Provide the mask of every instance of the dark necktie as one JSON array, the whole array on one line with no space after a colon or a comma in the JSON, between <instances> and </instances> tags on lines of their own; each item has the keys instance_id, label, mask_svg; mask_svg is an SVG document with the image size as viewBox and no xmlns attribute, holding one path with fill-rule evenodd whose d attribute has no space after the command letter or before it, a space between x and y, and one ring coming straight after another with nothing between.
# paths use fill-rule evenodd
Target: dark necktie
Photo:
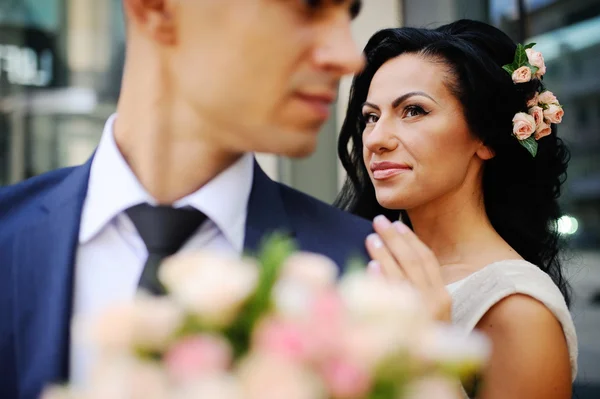
<instances>
[{"instance_id":1,"label":"dark necktie","mask_svg":"<svg viewBox=\"0 0 600 399\"><path fill-rule=\"evenodd\" d=\"M194 209L178 209L168 206L152 206L148 204L140 204L127 209L126 213L132 221L145 244L149 254L144 267L138 286L156 295L162 295L166 292L158 279L158 269L162 261L167 257L177 252L181 247L207 218L203 213Z\"/></svg>"}]
</instances>

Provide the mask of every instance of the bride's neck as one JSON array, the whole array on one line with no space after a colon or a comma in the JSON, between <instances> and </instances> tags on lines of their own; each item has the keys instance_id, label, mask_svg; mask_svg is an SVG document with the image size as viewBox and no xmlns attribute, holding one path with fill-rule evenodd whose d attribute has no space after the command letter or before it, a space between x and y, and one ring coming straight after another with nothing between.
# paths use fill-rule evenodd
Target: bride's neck
<instances>
[{"instance_id":1,"label":"bride's neck","mask_svg":"<svg viewBox=\"0 0 600 399\"><path fill-rule=\"evenodd\" d=\"M483 195L454 195L438 199L407 212L414 230L417 235L436 255L441 265L463 263L468 263L483 242L497 242L498 236L490 222L485 210Z\"/></svg>"}]
</instances>

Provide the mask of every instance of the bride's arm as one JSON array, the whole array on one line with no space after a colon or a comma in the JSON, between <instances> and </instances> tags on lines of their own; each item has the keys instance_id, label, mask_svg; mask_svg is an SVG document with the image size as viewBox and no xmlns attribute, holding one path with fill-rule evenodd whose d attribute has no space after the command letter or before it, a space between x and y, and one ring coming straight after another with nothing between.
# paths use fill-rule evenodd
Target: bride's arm
<instances>
[{"instance_id":1,"label":"bride's arm","mask_svg":"<svg viewBox=\"0 0 600 399\"><path fill-rule=\"evenodd\" d=\"M572 387L569 354L563 330L559 322L547 307L531 297L517 294L507 297L489 310L479 322L476 328L485 333L492 340L493 350L489 365L484 373L477 399L566 399L571 398Z\"/></svg>"}]
</instances>

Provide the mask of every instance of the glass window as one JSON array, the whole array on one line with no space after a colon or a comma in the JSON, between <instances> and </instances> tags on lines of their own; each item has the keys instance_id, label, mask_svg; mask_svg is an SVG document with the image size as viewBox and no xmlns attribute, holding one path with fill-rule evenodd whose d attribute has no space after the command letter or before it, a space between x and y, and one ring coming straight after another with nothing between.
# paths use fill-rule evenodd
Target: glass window
<instances>
[{"instance_id":1,"label":"glass window","mask_svg":"<svg viewBox=\"0 0 600 399\"><path fill-rule=\"evenodd\" d=\"M0 185L12 183L50 170L83 162L92 154L102 132L105 121L115 108L122 71L125 35L121 0L0 0Z\"/></svg>"}]
</instances>

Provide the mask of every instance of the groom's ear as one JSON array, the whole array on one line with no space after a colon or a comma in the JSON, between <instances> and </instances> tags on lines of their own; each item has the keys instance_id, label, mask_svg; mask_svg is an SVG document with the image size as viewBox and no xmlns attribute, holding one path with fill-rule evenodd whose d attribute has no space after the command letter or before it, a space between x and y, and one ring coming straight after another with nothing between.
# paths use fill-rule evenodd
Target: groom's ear
<instances>
[{"instance_id":1,"label":"groom's ear","mask_svg":"<svg viewBox=\"0 0 600 399\"><path fill-rule=\"evenodd\" d=\"M127 19L128 27L135 30L154 41L164 45L170 45L175 44L176 38L176 34L174 14L174 8L176 1L170 0L123 0L124 11Z\"/></svg>"},{"instance_id":2,"label":"groom's ear","mask_svg":"<svg viewBox=\"0 0 600 399\"><path fill-rule=\"evenodd\" d=\"M479 147L476 152L476 155L481 159L485 161L493 158L495 155L494 151L489 147L481 143Z\"/></svg>"}]
</instances>

